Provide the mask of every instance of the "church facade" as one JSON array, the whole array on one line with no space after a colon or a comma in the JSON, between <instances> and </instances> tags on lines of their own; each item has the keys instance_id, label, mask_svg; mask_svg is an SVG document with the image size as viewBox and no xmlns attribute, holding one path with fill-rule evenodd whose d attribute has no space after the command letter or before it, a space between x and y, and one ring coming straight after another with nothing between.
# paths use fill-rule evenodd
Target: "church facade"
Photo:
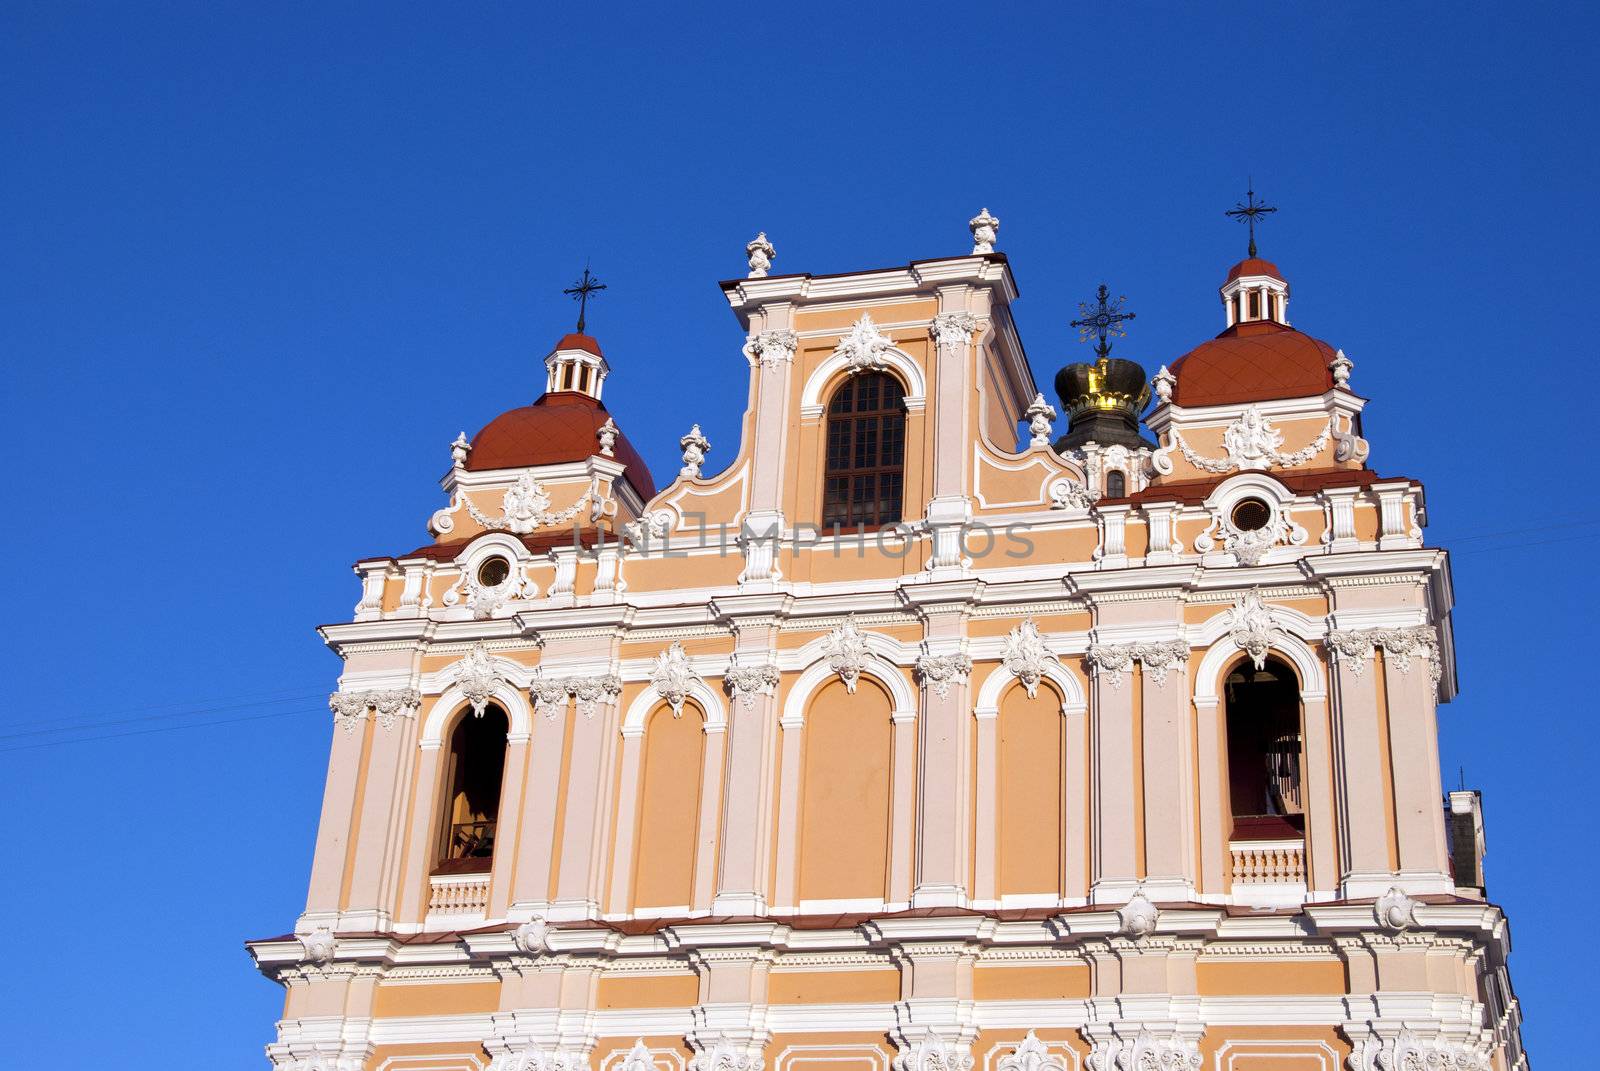
<instances>
[{"instance_id":1,"label":"church facade","mask_svg":"<svg viewBox=\"0 0 1600 1071\"><path fill-rule=\"evenodd\" d=\"M320 631L344 661L307 905L289 934L248 943L258 968L287 991L269 1061L280 1071L1384 1071L1524 1068L1505 917L1482 887L1483 821L1477 793L1442 791L1435 711L1456 692L1449 557L1426 542L1423 485L1373 468L1352 360L1290 326L1285 276L1251 251L1221 286L1222 333L1154 372L1111 354L1125 315L1104 289L1079 322L1095 356L1058 374L1059 412L1036 387L1010 310L1018 292L987 209L971 222L971 253L837 275L777 274L765 235L749 244L750 275L721 284L744 340L727 360L750 376L740 442L723 465L697 426L682 436L683 465L662 490L603 404L604 391L628 389L590 334L566 335L544 360L545 393L455 443L426 546L361 561L354 619Z\"/></svg>"}]
</instances>

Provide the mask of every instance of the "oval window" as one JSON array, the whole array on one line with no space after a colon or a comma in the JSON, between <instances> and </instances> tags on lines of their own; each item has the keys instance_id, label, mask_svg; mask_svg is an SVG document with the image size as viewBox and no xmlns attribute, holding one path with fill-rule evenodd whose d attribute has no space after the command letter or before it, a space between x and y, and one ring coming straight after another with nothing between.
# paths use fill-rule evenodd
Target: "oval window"
<instances>
[{"instance_id":1,"label":"oval window","mask_svg":"<svg viewBox=\"0 0 1600 1071\"><path fill-rule=\"evenodd\" d=\"M1271 519L1271 511L1267 503L1259 499L1248 498L1241 501L1234 506L1230 516L1233 527L1241 532L1253 532L1267 527Z\"/></svg>"},{"instance_id":2,"label":"oval window","mask_svg":"<svg viewBox=\"0 0 1600 1071\"><path fill-rule=\"evenodd\" d=\"M503 557L496 556L486 559L479 567L477 573L477 580L480 585L486 587L497 587L504 583L510 574L511 568L509 561Z\"/></svg>"}]
</instances>

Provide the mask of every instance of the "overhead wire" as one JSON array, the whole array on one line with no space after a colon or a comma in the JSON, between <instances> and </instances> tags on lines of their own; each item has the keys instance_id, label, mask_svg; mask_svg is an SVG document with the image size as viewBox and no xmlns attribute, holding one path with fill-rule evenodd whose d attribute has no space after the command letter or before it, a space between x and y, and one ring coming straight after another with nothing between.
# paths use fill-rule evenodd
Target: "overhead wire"
<instances>
[{"instance_id":1,"label":"overhead wire","mask_svg":"<svg viewBox=\"0 0 1600 1071\"><path fill-rule=\"evenodd\" d=\"M199 717L288 703L296 703L320 697L322 692L287 691L189 702L149 704L84 716L65 724L41 726L0 735L0 753L15 752L169 732L205 728L326 712L323 706L304 708L108 733L99 730L175 718ZM1575 519L1536 527L1451 536L1447 543L1453 545L1594 524L1595 519ZM1587 532L1547 539L1452 550L1454 556L1493 553L1575 541L1590 538ZM60 739L19 743L32 737L60 735ZM156 711L131 717L105 718L105 714L132 714L139 711Z\"/></svg>"}]
</instances>

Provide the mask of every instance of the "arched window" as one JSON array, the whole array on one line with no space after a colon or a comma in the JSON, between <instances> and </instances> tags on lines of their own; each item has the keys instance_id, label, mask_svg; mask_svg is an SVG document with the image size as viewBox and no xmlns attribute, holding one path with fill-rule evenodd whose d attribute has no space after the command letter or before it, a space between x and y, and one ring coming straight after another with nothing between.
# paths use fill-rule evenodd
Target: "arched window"
<instances>
[{"instance_id":1,"label":"arched window","mask_svg":"<svg viewBox=\"0 0 1600 1071\"><path fill-rule=\"evenodd\" d=\"M890 524L902 518L905 419L903 388L894 377L881 373L867 373L850 378L835 391L828 408L823 514L823 527Z\"/></svg>"},{"instance_id":2,"label":"arched window","mask_svg":"<svg viewBox=\"0 0 1600 1071\"><path fill-rule=\"evenodd\" d=\"M1304 808L1302 796L1302 733L1298 682L1289 665L1271 657L1259 671L1246 659L1226 679L1227 754L1231 813L1233 817L1232 840L1267 840L1298 837L1304 833Z\"/></svg>"},{"instance_id":3,"label":"arched window","mask_svg":"<svg viewBox=\"0 0 1600 1071\"><path fill-rule=\"evenodd\" d=\"M496 705L489 705L480 717L469 713L461 718L452 734L445 775L447 788L441 832L440 872L487 870L493 855L509 725L506 714Z\"/></svg>"},{"instance_id":4,"label":"arched window","mask_svg":"<svg viewBox=\"0 0 1600 1071\"><path fill-rule=\"evenodd\" d=\"M1111 498L1120 498L1126 496L1126 478L1124 473L1118 470L1114 470L1106 474L1106 497Z\"/></svg>"}]
</instances>

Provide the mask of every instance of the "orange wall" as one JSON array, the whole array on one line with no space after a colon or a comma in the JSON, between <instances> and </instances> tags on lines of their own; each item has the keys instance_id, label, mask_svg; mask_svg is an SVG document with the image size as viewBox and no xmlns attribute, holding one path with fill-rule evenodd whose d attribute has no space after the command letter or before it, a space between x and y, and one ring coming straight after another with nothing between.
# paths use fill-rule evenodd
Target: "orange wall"
<instances>
[{"instance_id":1,"label":"orange wall","mask_svg":"<svg viewBox=\"0 0 1600 1071\"><path fill-rule=\"evenodd\" d=\"M889 832L891 749L890 697L870 679L862 678L855 695L848 694L842 682L834 680L819 692L805 715L799 891L801 899L884 897L885 893Z\"/></svg>"},{"instance_id":2,"label":"orange wall","mask_svg":"<svg viewBox=\"0 0 1600 1071\"><path fill-rule=\"evenodd\" d=\"M1022 687L1010 688L1001 707L998 724L999 780L999 893L1060 893L1062 779L1062 719L1059 702L1051 690L1043 687L1032 700Z\"/></svg>"},{"instance_id":3,"label":"orange wall","mask_svg":"<svg viewBox=\"0 0 1600 1071\"><path fill-rule=\"evenodd\" d=\"M670 707L662 703L649 717L646 727L643 781L634 892L635 907L666 907L690 905L696 857L696 840L705 737L701 713L693 703L686 703L681 717L674 717Z\"/></svg>"}]
</instances>

